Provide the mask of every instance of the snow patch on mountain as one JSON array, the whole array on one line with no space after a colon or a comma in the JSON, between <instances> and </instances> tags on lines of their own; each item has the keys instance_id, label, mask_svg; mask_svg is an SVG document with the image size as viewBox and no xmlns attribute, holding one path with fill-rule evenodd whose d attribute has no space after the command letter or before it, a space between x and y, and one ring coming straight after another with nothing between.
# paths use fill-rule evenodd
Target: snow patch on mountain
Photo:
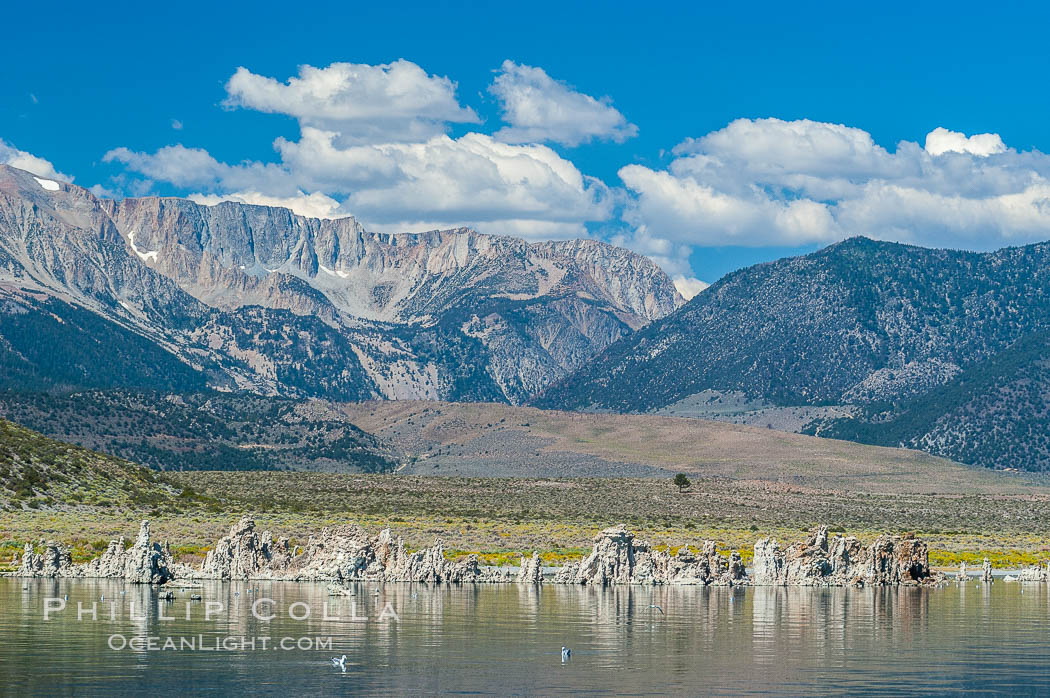
<instances>
[{"instance_id":1,"label":"snow patch on mountain","mask_svg":"<svg viewBox=\"0 0 1050 698\"><path fill-rule=\"evenodd\" d=\"M135 231L130 231L128 234L128 241L133 251L138 257L144 261L151 261L157 263L159 251L158 250L148 251L141 251L135 242Z\"/></svg>"}]
</instances>

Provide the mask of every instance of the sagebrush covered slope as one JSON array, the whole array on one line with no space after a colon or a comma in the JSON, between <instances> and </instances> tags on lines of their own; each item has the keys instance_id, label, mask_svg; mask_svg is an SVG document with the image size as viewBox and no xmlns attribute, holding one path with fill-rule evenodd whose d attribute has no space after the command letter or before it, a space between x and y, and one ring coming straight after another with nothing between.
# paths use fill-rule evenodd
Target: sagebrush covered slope
<instances>
[{"instance_id":1,"label":"sagebrush covered slope","mask_svg":"<svg viewBox=\"0 0 1050 698\"><path fill-rule=\"evenodd\" d=\"M972 364L947 383L919 396L895 405L875 404L857 412L853 417L817 421L806 429L806 433L876 444L917 448L961 462L996 467L1050 472L1050 334L1037 333L1024 337L992 357Z\"/></svg>"},{"instance_id":2,"label":"sagebrush covered slope","mask_svg":"<svg viewBox=\"0 0 1050 698\"><path fill-rule=\"evenodd\" d=\"M92 506L97 507L154 506L172 502L181 492L148 469L124 460L51 439L7 420L0 419L0 507L10 509L37 508L41 506Z\"/></svg>"},{"instance_id":3,"label":"sagebrush covered slope","mask_svg":"<svg viewBox=\"0 0 1050 698\"><path fill-rule=\"evenodd\" d=\"M390 472L398 466L402 458L395 448L357 427L325 402L215 392L174 394L121 390L101 391L93 390L61 394L0 392L0 415L54 438L113 454L158 470L309 470L377 473Z\"/></svg>"}]
</instances>

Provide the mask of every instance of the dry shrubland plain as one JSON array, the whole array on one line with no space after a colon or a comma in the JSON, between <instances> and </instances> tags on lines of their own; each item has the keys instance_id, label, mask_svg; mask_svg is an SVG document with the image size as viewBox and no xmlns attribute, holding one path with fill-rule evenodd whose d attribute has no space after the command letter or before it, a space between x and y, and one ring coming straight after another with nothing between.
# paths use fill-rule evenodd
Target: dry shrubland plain
<instances>
[{"instance_id":1,"label":"dry shrubland plain","mask_svg":"<svg viewBox=\"0 0 1050 698\"><path fill-rule=\"evenodd\" d=\"M873 447L734 424L665 416L567 413L497 405L405 401L323 405L388 443L400 455L401 465L393 474L369 475L337 472L219 471L155 473L3 423L0 454L0 552L6 562L26 542L52 538L73 546L75 558L92 557L114 536L133 538L138 519L149 518L158 537L170 540L177 556L192 563L243 513L252 513L260 525L301 543L322 526L355 522L374 532L388 525L415 549L442 539L451 558L475 552L489 564L515 564L519 556L537 549L551 565L583 555L596 530L622 521L651 542L675 548L713 538L725 552L737 549L749 560L753 541L768 534L790 542L821 522L867 540L881 533L914 532L930 542L932 563L946 567L990 557L999 568L1033 564L1050 556L1050 483L1043 477L969 467L914 451ZM692 485L681 492L670 480L677 473L686 473Z\"/></svg>"}]
</instances>

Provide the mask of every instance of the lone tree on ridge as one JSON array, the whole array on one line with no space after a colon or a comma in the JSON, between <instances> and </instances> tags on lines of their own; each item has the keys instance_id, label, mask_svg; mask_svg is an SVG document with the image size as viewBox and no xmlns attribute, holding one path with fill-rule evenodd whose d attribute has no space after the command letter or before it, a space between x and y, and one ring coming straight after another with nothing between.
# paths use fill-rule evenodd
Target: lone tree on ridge
<instances>
[{"instance_id":1,"label":"lone tree on ridge","mask_svg":"<svg viewBox=\"0 0 1050 698\"><path fill-rule=\"evenodd\" d=\"M678 487L680 493L691 486L691 482L688 478L684 473L679 473L674 476L673 480L673 484Z\"/></svg>"}]
</instances>

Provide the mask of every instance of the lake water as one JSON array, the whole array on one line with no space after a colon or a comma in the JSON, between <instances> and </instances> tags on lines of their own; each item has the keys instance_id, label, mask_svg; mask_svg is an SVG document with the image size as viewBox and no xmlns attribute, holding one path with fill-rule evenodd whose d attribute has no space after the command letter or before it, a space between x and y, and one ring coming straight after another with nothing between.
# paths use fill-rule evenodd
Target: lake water
<instances>
[{"instance_id":1,"label":"lake water","mask_svg":"<svg viewBox=\"0 0 1050 698\"><path fill-rule=\"evenodd\" d=\"M675 695L777 693L800 694L1050 694L1050 599L1047 585L1010 583L949 585L938 589L709 589L690 587L564 587L383 585L358 585L353 598L329 598L324 585L281 583L206 583L201 590L177 591L175 602L159 602L157 589L108 581L0 579L0 677L5 695L260 694L315 695L358 693L389 695L448 693L514 695L588 694ZM51 597L67 604L44 621L45 598ZM97 620L76 617L78 600L87 613L96 602ZM330 657L347 654L345 673L331 664ZM561 661L561 645L573 649L569 662ZM169 638L184 649L162 649ZM212 602L212 617L205 621L205 602ZM291 650L273 646L290 637ZM189 601L189 593L201 593L203 601ZM256 648L241 645L255 638Z\"/></svg>"}]
</instances>

